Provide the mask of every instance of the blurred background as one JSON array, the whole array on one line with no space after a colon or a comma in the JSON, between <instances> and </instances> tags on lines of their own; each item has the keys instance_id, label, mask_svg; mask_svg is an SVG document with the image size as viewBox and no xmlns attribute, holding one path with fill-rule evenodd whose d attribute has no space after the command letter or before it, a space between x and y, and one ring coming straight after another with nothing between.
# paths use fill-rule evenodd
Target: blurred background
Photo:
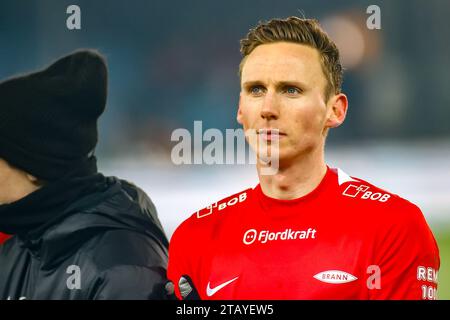
<instances>
[{"instance_id":1,"label":"blurred background","mask_svg":"<svg viewBox=\"0 0 450 320\"><path fill-rule=\"evenodd\" d=\"M171 133L175 128L185 128L192 132L194 120L203 120L203 129L216 128L222 131L239 127L235 120L239 91L238 66L240 61L239 40L260 20L295 15L318 19L340 48L343 64L346 70L343 89L350 101L349 113L344 125L330 133L327 144L327 163L406 198L420 206L438 241L441 257L438 297L450 300L450 71L450 21L450 2L437 0L389 1L301 1L297 0L263 1L185 1L139 0L120 1L32 0L24 1L2 0L0 4L0 79L42 68L58 57L78 48L96 48L107 57L110 73L107 111L100 121L100 143L96 153L103 172L133 181L148 193L158 208L160 219L169 237L177 226L192 213L224 197L257 184L256 172L253 165L173 165L170 156L172 148ZM67 6L77 4L81 10L81 30L67 30ZM374 4L381 8L381 30L369 30L366 25L368 6Z\"/></svg>"}]
</instances>

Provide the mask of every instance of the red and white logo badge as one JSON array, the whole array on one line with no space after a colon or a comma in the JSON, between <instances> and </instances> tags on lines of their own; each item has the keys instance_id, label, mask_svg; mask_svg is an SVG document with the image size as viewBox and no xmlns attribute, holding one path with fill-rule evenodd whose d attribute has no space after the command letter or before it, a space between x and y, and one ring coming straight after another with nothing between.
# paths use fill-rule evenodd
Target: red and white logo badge
<instances>
[{"instance_id":1,"label":"red and white logo badge","mask_svg":"<svg viewBox=\"0 0 450 320\"><path fill-rule=\"evenodd\" d=\"M324 271L312 276L316 279L322 282L334 284L339 284L351 282L357 280L357 277L353 276L353 275L343 271L337 270L327 270L329 271Z\"/></svg>"},{"instance_id":2,"label":"red and white logo badge","mask_svg":"<svg viewBox=\"0 0 450 320\"><path fill-rule=\"evenodd\" d=\"M345 189L346 190L342 193L344 196L355 197L360 193L363 192L363 193L367 191L369 188L369 186L361 185L358 186L351 184Z\"/></svg>"}]
</instances>

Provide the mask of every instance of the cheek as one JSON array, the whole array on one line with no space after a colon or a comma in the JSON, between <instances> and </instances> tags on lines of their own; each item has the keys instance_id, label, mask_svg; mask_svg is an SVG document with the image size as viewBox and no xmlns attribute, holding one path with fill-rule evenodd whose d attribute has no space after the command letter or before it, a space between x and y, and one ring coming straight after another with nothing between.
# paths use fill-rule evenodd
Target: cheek
<instances>
[{"instance_id":1,"label":"cheek","mask_svg":"<svg viewBox=\"0 0 450 320\"><path fill-rule=\"evenodd\" d=\"M320 101L310 100L312 101L306 101L302 105L298 105L289 109L294 110L294 114L288 115L288 119L289 118L295 122L295 126L302 128L304 133L311 132L320 132L323 128L324 120L326 116L326 110L325 106L320 103Z\"/></svg>"},{"instance_id":2,"label":"cheek","mask_svg":"<svg viewBox=\"0 0 450 320\"><path fill-rule=\"evenodd\" d=\"M5 170L1 170L1 167L0 170L0 185L3 181L4 183L7 179L7 175Z\"/></svg>"},{"instance_id":3,"label":"cheek","mask_svg":"<svg viewBox=\"0 0 450 320\"><path fill-rule=\"evenodd\" d=\"M250 101L247 101L244 99L241 100L240 109L240 121L244 128L251 128L256 120L257 120L259 116L258 106L255 102L251 103Z\"/></svg>"}]
</instances>

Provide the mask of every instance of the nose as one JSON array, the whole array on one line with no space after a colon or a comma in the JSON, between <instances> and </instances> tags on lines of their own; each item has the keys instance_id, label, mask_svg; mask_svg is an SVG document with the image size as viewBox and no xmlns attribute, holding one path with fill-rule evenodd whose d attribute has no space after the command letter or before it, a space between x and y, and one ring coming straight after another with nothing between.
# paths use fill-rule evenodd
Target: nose
<instances>
[{"instance_id":1,"label":"nose","mask_svg":"<svg viewBox=\"0 0 450 320\"><path fill-rule=\"evenodd\" d=\"M279 109L278 102L276 98L273 93L268 92L265 96L264 98L263 105L261 109L261 117L265 120L273 120L278 119L279 115Z\"/></svg>"}]
</instances>

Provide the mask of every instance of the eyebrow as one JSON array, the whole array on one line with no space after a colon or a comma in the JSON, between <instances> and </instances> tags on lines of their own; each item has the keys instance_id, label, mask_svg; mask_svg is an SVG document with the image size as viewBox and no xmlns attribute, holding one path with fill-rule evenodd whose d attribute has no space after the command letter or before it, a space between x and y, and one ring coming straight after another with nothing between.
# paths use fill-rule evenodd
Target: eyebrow
<instances>
[{"instance_id":1,"label":"eyebrow","mask_svg":"<svg viewBox=\"0 0 450 320\"><path fill-rule=\"evenodd\" d=\"M282 81L276 82L276 86L277 88L289 86L293 86L298 87L302 89L305 89L309 87L304 83L296 80L285 80L287 81ZM247 88L255 86L265 86L264 82L259 80L255 80L253 81L247 81L242 84L242 88Z\"/></svg>"}]
</instances>

